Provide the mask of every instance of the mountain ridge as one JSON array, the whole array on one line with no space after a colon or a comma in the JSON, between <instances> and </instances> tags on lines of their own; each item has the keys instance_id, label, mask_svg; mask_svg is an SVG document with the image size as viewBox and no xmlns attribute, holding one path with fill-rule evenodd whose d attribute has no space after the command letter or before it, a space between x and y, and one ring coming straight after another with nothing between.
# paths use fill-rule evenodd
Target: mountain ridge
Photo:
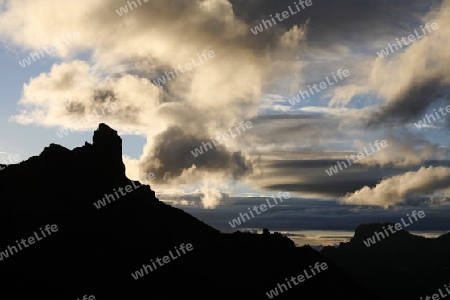
<instances>
[{"instance_id":1,"label":"mountain ridge","mask_svg":"<svg viewBox=\"0 0 450 300\"><path fill-rule=\"evenodd\" d=\"M448 255L450 251L450 232L435 238L427 238L413 234L403 229L377 241L369 247L364 244L364 240L374 236L375 232L384 232L388 225L395 225L389 222L387 223L378 223L362 224L357 227L354 237L347 242L340 243L338 247L326 246L320 252L363 285L375 292L383 299L409 299L418 297L418 295L433 294L442 283L442 286L450 281L450 259Z\"/></svg>"},{"instance_id":2,"label":"mountain ridge","mask_svg":"<svg viewBox=\"0 0 450 300\"><path fill-rule=\"evenodd\" d=\"M340 295L352 299L377 299L374 295L357 284L320 253L307 246L299 248L289 239L277 233L273 234L267 233L259 235L242 233L224 234L178 208L171 207L157 199L151 187L128 179L125 174L125 167L122 161L122 141L115 130L101 123L94 133L93 142L70 150L55 144L45 147L39 156L34 156L0 172L0 189L7 191L8 197L0 199L0 252L14 244L16 240L26 237L47 224L57 224L58 232L0 262L0 280L5 286L3 293L14 293L15 297L24 299L32 296L45 295L46 299L74 299L80 295L93 295L98 299L139 299L150 296L155 299L169 299L182 296L187 299L226 299L247 297L251 299L266 299L268 292L280 283L284 283L286 277L301 274L302 270L318 262L326 262L329 268L310 280L276 297L280 299L297 299L301 296L314 296L319 299L334 299L334 295ZM193 245L192 252L165 265L137 280L132 277L132 273L167 253L183 243ZM98 209L92 204L121 187L134 183L139 187ZM53 289L41 288L52 284Z\"/></svg>"}]
</instances>

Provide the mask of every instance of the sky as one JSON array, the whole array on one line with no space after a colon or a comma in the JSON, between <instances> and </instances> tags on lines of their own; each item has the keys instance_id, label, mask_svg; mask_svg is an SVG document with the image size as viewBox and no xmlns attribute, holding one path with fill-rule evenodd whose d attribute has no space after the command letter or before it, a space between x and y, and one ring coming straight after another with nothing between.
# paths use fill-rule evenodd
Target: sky
<instances>
[{"instance_id":1,"label":"sky","mask_svg":"<svg viewBox=\"0 0 450 300\"><path fill-rule=\"evenodd\" d=\"M224 232L239 230L260 231L265 228L287 234L298 244L333 244L348 239L360 223L397 221L411 212L423 210L427 217L411 225L410 230L430 235L446 232L450 227L450 167L449 154L450 100L450 0L319 0L301 1L267 0L157 0L128 2L120 0L75 1L41 0L0 0L0 161L17 162L39 154L48 144L55 143L71 149L92 141L92 136L99 123L105 123L117 130L123 140L123 152L127 175L150 185L162 201L180 208ZM255 205L259 206L280 193L289 193L290 197L233 228L229 223Z\"/></svg>"}]
</instances>

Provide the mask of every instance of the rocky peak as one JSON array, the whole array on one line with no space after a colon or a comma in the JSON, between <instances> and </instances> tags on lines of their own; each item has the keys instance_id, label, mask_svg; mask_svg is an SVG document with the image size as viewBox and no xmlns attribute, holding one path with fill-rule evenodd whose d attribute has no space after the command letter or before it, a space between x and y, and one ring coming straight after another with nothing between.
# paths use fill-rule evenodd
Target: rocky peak
<instances>
[{"instance_id":1,"label":"rocky peak","mask_svg":"<svg viewBox=\"0 0 450 300\"><path fill-rule=\"evenodd\" d=\"M104 123L100 123L97 130L94 131L93 142L94 147L103 149L114 152L122 152L122 140L117 133L117 131L113 129Z\"/></svg>"},{"instance_id":2,"label":"rocky peak","mask_svg":"<svg viewBox=\"0 0 450 300\"><path fill-rule=\"evenodd\" d=\"M120 174L120 176L125 176L125 167L122 160L122 140L115 130L103 123L100 123L97 130L95 130L93 137L93 148L96 153L96 158L98 161L105 169L117 174Z\"/></svg>"}]
</instances>

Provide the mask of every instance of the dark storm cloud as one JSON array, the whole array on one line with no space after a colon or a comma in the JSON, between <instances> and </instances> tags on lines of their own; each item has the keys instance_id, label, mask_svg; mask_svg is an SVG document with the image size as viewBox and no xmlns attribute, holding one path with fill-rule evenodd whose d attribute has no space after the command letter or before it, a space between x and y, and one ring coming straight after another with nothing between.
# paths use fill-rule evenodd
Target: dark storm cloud
<instances>
[{"instance_id":1,"label":"dark storm cloud","mask_svg":"<svg viewBox=\"0 0 450 300\"><path fill-rule=\"evenodd\" d=\"M239 152L230 152L225 148L219 145L215 147L209 138L205 137L201 139L189 133L179 126L174 126L169 128L155 138L155 145L150 155L143 160L142 165L145 172L153 172L158 180L167 181L179 176L185 171L195 165L198 170L207 170L213 172L224 172L229 174L232 178L236 179L243 175L247 172L251 171L251 166ZM206 151L196 157L190 152L201 147L203 143L209 142L213 148Z\"/></svg>"}]
</instances>

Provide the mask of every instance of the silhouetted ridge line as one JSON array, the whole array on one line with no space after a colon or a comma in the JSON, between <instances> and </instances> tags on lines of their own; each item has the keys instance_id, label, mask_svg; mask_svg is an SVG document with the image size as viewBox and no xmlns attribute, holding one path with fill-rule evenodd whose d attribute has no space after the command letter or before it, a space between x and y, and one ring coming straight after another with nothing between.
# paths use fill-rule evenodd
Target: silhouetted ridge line
<instances>
[{"instance_id":1,"label":"silhouetted ridge line","mask_svg":"<svg viewBox=\"0 0 450 300\"><path fill-rule=\"evenodd\" d=\"M322 249L321 253L355 278L359 283L376 292L383 300L406 299L420 298L450 281L450 259L448 255L450 248L450 233L445 234L435 239L414 235L403 229L392 234L385 235L385 238L374 239L376 233L384 232L389 226L395 226L395 223L380 223L362 224L357 227L353 238L348 242L339 244L337 248L329 246ZM368 239L375 241L369 248L366 244Z\"/></svg>"},{"instance_id":2,"label":"silhouetted ridge line","mask_svg":"<svg viewBox=\"0 0 450 300\"><path fill-rule=\"evenodd\" d=\"M58 233L0 262L0 281L3 285L0 294L7 300L13 292L15 299L76 299L82 295L93 295L98 299L170 299L174 298L193 299L266 299L266 292L282 281L319 261L326 262L329 267L326 272L283 294L280 299L296 299L313 296L317 299L334 299L337 295L349 299L376 299L369 292L357 284L322 255L309 247L297 248L291 240L277 233L271 234L267 231L261 235L240 233L223 234L183 211L159 201L150 187L127 178L122 160L122 140L113 129L101 123L94 133L93 142L70 150L55 144L48 145L40 154L0 172L0 187L6 196L0 199L0 249L7 249L7 245L15 245L18 239L28 236L47 224L56 224ZM137 280L130 275L143 266L153 264L152 259L165 257L170 250L182 244L194 244L194 251ZM99 209L93 204L131 184L139 187L130 192L121 193L119 197Z\"/></svg>"}]
</instances>

